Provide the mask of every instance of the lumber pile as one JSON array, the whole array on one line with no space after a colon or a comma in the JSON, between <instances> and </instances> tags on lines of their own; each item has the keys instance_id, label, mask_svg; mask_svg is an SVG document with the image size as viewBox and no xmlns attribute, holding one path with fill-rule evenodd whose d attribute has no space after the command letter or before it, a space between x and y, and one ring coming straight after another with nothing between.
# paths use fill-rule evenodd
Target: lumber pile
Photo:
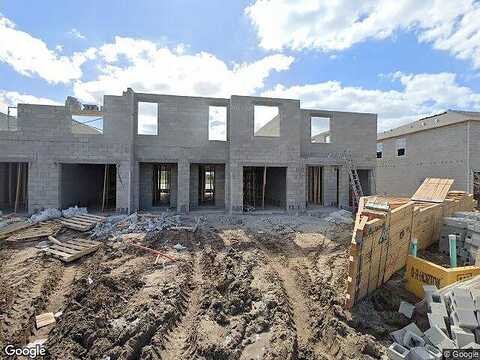
<instances>
[{"instance_id":1,"label":"lumber pile","mask_svg":"<svg viewBox=\"0 0 480 360\"><path fill-rule=\"evenodd\" d=\"M417 239L418 250L427 248L439 239L443 218L459 211L469 211L473 210L475 203L473 195L458 191L444 192L451 186L452 182L439 179L426 179L424 183L415 194L414 198L430 199L429 202L421 200L412 200L407 198L370 196L361 198L353 232L349 260L349 275L347 279L347 290L345 306L349 309L359 300L372 292L390 279L393 274L405 266L409 250L411 239Z\"/></svg>"}]
</instances>

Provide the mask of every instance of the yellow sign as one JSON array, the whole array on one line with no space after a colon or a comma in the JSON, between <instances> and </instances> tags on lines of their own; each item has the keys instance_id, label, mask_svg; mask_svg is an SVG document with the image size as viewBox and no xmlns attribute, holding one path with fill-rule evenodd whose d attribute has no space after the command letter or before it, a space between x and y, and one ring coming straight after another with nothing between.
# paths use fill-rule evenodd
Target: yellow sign
<instances>
[{"instance_id":1,"label":"yellow sign","mask_svg":"<svg viewBox=\"0 0 480 360\"><path fill-rule=\"evenodd\" d=\"M405 277L407 282L406 285L407 290L415 294L419 298L423 298L424 294L423 289L423 285L434 285L439 289L458 281L464 281L476 275L480 274L480 266L471 266L452 268L446 268L425 260L409 255L407 259Z\"/></svg>"}]
</instances>

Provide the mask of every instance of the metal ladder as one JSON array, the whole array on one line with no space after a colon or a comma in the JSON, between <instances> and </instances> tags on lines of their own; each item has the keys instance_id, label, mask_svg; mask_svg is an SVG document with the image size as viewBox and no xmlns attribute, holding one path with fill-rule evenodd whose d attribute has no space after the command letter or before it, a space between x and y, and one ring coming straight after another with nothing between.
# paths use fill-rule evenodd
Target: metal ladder
<instances>
[{"instance_id":1,"label":"metal ladder","mask_svg":"<svg viewBox=\"0 0 480 360\"><path fill-rule=\"evenodd\" d=\"M344 153L344 157L346 169L349 175L350 183L352 189L353 195L353 212L356 213L358 206L360 198L364 195L356 167L354 165L351 152L347 149Z\"/></svg>"}]
</instances>

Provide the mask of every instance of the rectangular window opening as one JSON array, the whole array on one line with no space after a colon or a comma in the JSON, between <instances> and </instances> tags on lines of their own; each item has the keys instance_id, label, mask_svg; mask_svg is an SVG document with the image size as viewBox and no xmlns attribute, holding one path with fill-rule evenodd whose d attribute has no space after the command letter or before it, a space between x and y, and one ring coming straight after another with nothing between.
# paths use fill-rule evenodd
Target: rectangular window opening
<instances>
[{"instance_id":1,"label":"rectangular window opening","mask_svg":"<svg viewBox=\"0 0 480 360\"><path fill-rule=\"evenodd\" d=\"M330 124L330 118L315 116L311 116L311 143L331 143Z\"/></svg>"},{"instance_id":2,"label":"rectangular window opening","mask_svg":"<svg viewBox=\"0 0 480 360\"><path fill-rule=\"evenodd\" d=\"M400 138L402 139L397 139L396 144L397 157L405 156L406 152L406 139L404 138Z\"/></svg>"},{"instance_id":3,"label":"rectangular window opening","mask_svg":"<svg viewBox=\"0 0 480 360\"><path fill-rule=\"evenodd\" d=\"M274 106L254 105L254 136L275 137L280 137L280 123L279 108L278 106Z\"/></svg>"},{"instance_id":4,"label":"rectangular window opening","mask_svg":"<svg viewBox=\"0 0 480 360\"><path fill-rule=\"evenodd\" d=\"M71 129L73 134L86 134L99 135L103 134L103 116L99 115L72 115L72 125Z\"/></svg>"},{"instance_id":5,"label":"rectangular window opening","mask_svg":"<svg viewBox=\"0 0 480 360\"><path fill-rule=\"evenodd\" d=\"M158 135L158 103L138 102L138 112L137 131L138 135Z\"/></svg>"},{"instance_id":6,"label":"rectangular window opening","mask_svg":"<svg viewBox=\"0 0 480 360\"><path fill-rule=\"evenodd\" d=\"M227 106L209 106L209 111L208 134L208 140L227 141Z\"/></svg>"},{"instance_id":7,"label":"rectangular window opening","mask_svg":"<svg viewBox=\"0 0 480 360\"><path fill-rule=\"evenodd\" d=\"M377 152L376 150L377 156L376 154L377 159L379 159L383 157L383 143L377 143Z\"/></svg>"}]
</instances>

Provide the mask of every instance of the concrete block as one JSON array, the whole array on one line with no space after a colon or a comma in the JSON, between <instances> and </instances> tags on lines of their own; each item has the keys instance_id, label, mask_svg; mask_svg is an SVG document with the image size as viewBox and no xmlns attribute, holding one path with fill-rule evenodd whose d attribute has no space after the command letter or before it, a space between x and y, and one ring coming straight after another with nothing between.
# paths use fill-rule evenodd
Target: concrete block
<instances>
[{"instance_id":1,"label":"concrete block","mask_svg":"<svg viewBox=\"0 0 480 360\"><path fill-rule=\"evenodd\" d=\"M415 306L407 302L403 301L401 301L400 306L398 312L403 314L404 315L408 318L411 319L415 310Z\"/></svg>"},{"instance_id":2,"label":"concrete block","mask_svg":"<svg viewBox=\"0 0 480 360\"><path fill-rule=\"evenodd\" d=\"M425 341L421 337L410 331L407 331L404 336L403 343L403 345L407 348L411 349L417 347L422 347L425 345Z\"/></svg>"},{"instance_id":3,"label":"concrete block","mask_svg":"<svg viewBox=\"0 0 480 360\"><path fill-rule=\"evenodd\" d=\"M451 349L455 347L455 343L438 327L436 326L429 329L425 332L425 335L429 342L433 345L441 350L446 349Z\"/></svg>"},{"instance_id":4,"label":"concrete block","mask_svg":"<svg viewBox=\"0 0 480 360\"><path fill-rule=\"evenodd\" d=\"M468 223L468 222L466 219L462 218L444 217L443 220L443 225L460 229L467 229Z\"/></svg>"},{"instance_id":5,"label":"concrete block","mask_svg":"<svg viewBox=\"0 0 480 360\"><path fill-rule=\"evenodd\" d=\"M425 347L415 347L417 348L410 349L409 358L409 360L430 360L434 359L431 354L427 351Z\"/></svg>"},{"instance_id":6,"label":"concrete block","mask_svg":"<svg viewBox=\"0 0 480 360\"><path fill-rule=\"evenodd\" d=\"M451 327L452 338L455 342L457 346L457 348L461 348L466 345L472 342L475 342L475 338L474 334L470 331L454 326Z\"/></svg>"},{"instance_id":7,"label":"concrete block","mask_svg":"<svg viewBox=\"0 0 480 360\"><path fill-rule=\"evenodd\" d=\"M387 352L388 358L392 360L404 360L409 358L409 355L410 351L401 345L397 343L393 343L388 349Z\"/></svg>"},{"instance_id":8,"label":"concrete block","mask_svg":"<svg viewBox=\"0 0 480 360\"><path fill-rule=\"evenodd\" d=\"M391 333L390 334L393 340L400 344L404 344L403 343L404 336L407 331L410 331L417 335L417 336L422 337L424 336L424 333L420 330L416 324L413 322L401 329L395 331Z\"/></svg>"},{"instance_id":9,"label":"concrete block","mask_svg":"<svg viewBox=\"0 0 480 360\"><path fill-rule=\"evenodd\" d=\"M454 297L460 296L464 296L466 297L470 296L471 298L471 294L469 290L465 288L459 287L457 287L452 290L452 292Z\"/></svg>"},{"instance_id":10,"label":"concrete block","mask_svg":"<svg viewBox=\"0 0 480 360\"><path fill-rule=\"evenodd\" d=\"M429 344L427 344L426 343L425 348L432 357L435 360L439 360L443 359L443 355L442 351L441 351L435 347Z\"/></svg>"},{"instance_id":11,"label":"concrete block","mask_svg":"<svg viewBox=\"0 0 480 360\"><path fill-rule=\"evenodd\" d=\"M471 310L462 309L460 308L453 312L452 311L451 317L452 321L455 325L456 326L464 328L473 330L479 326L475 313Z\"/></svg>"},{"instance_id":12,"label":"concrete block","mask_svg":"<svg viewBox=\"0 0 480 360\"><path fill-rule=\"evenodd\" d=\"M461 348L464 349L480 349L480 344L474 343L476 342L472 342L468 344Z\"/></svg>"},{"instance_id":13,"label":"concrete block","mask_svg":"<svg viewBox=\"0 0 480 360\"><path fill-rule=\"evenodd\" d=\"M473 299L469 293L467 296L463 295L455 295L453 299L453 306L454 310L461 309L475 311L475 305Z\"/></svg>"},{"instance_id":14,"label":"concrete block","mask_svg":"<svg viewBox=\"0 0 480 360\"><path fill-rule=\"evenodd\" d=\"M444 333L447 333L447 326L445 322L445 318L442 314L434 313L429 313L427 314L430 327L438 326Z\"/></svg>"},{"instance_id":15,"label":"concrete block","mask_svg":"<svg viewBox=\"0 0 480 360\"><path fill-rule=\"evenodd\" d=\"M430 313L440 315L446 318L448 318L448 313L446 307L447 306L443 303L431 303L428 308L428 309Z\"/></svg>"}]
</instances>

